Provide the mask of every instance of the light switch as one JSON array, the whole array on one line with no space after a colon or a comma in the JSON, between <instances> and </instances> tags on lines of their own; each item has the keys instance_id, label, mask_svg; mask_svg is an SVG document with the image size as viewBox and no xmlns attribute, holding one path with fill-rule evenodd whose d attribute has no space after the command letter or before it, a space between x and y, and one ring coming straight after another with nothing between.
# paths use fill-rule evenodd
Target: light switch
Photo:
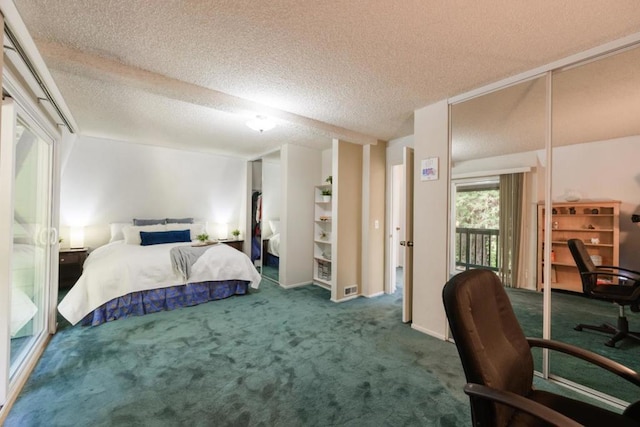
<instances>
[{"instance_id":1,"label":"light switch","mask_svg":"<svg viewBox=\"0 0 640 427\"><path fill-rule=\"evenodd\" d=\"M378 220L374 220L374 227L375 229L379 229L379 222Z\"/></svg>"}]
</instances>

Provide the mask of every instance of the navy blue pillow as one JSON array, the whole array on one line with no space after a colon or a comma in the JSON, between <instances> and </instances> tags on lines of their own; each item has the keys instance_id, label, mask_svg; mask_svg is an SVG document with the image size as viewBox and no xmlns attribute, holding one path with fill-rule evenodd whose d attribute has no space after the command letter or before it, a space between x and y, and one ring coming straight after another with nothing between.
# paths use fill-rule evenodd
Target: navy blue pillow
<instances>
[{"instance_id":1,"label":"navy blue pillow","mask_svg":"<svg viewBox=\"0 0 640 427\"><path fill-rule=\"evenodd\" d=\"M190 230L185 230L162 231L156 232L140 232L141 242L141 246L145 246L152 245L169 243L186 242L191 242L190 234Z\"/></svg>"}]
</instances>

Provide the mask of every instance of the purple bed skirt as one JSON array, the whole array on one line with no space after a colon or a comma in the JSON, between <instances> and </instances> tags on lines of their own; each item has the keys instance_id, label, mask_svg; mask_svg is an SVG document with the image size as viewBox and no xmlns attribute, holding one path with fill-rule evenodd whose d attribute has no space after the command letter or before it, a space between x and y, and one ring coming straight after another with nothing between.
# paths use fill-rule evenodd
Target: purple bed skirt
<instances>
[{"instance_id":1,"label":"purple bed skirt","mask_svg":"<svg viewBox=\"0 0 640 427\"><path fill-rule=\"evenodd\" d=\"M213 281L188 284L131 293L109 301L88 314L80 321L83 326L96 326L103 323L119 319L162 311L167 311L179 308L201 304L214 300L224 299L234 295L244 295L248 292L249 281L232 280L230 281Z\"/></svg>"}]
</instances>

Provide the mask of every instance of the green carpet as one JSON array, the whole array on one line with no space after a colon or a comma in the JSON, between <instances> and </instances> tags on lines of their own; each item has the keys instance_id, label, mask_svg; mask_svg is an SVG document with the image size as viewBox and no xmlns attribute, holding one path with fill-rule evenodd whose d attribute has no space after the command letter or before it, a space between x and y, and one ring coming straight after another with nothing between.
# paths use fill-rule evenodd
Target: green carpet
<instances>
[{"instance_id":1,"label":"green carpet","mask_svg":"<svg viewBox=\"0 0 640 427\"><path fill-rule=\"evenodd\" d=\"M359 426L461 426L470 424L468 398L461 392L464 379L455 346L420 333L401 323L401 299L395 294L372 299L362 298L339 304L329 302L329 292L314 286L285 290L265 280L258 292L188 308L111 322L97 327L63 326L53 338L8 416L6 426Z\"/></svg>"},{"instance_id":2,"label":"green carpet","mask_svg":"<svg viewBox=\"0 0 640 427\"><path fill-rule=\"evenodd\" d=\"M279 282L279 268L277 267L272 266L268 265L263 265L262 275L265 277L274 281L277 283Z\"/></svg>"},{"instance_id":3,"label":"green carpet","mask_svg":"<svg viewBox=\"0 0 640 427\"><path fill-rule=\"evenodd\" d=\"M599 354L618 362L636 371L640 371L640 343L630 339L626 339L616 344L616 348L611 348L604 345L611 335L585 330L576 332L573 328L579 323L598 324L606 322L616 325L618 310L616 305L602 301L589 299L579 294L552 292L551 313L552 324L551 335L553 339L572 344ZM558 353L552 352L550 358L551 373L569 380L613 396L628 402L635 402L638 398L638 390L636 386L600 368L577 359ZM542 293L518 289L507 288L510 299L523 330L527 336L542 337ZM640 320L637 313L626 311L631 330L640 330ZM536 368L541 371L541 351L534 349Z\"/></svg>"}]
</instances>

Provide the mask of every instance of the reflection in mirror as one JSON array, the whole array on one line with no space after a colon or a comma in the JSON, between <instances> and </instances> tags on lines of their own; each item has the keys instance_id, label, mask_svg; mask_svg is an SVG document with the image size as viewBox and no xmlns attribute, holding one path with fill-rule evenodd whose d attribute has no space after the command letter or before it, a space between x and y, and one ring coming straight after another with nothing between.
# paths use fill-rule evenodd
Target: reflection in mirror
<instances>
[{"instance_id":1,"label":"reflection in mirror","mask_svg":"<svg viewBox=\"0 0 640 427\"><path fill-rule=\"evenodd\" d=\"M280 151L268 155L263 157L262 162L263 207L262 248L262 254L263 264L262 275L266 278L278 283L279 279L280 251L280 235L281 181L281 172Z\"/></svg>"},{"instance_id":2,"label":"reflection in mirror","mask_svg":"<svg viewBox=\"0 0 640 427\"><path fill-rule=\"evenodd\" d=\"M248 221L249 229L247 235L250 246L250 257L259 272L262 270L262 244L261 240L262 232L262 160L261 159L250 162L251 168L251 202L249 214L250 221Z\"/></svg>"},{"instance_id":3,"label":"reflection in mirror","mask_svg":"<svg viewBox=\"0 0 640 427\"><path fill-rule=\"evenodd\" d=\"M543 297L537 286L537 205L544 199L545 161L545 79L541 77L498 90L451 106L451 209L452 215L450 276L471 268L489 268L498 274L506 288L519 321L527 336L542 337ZM535 368L541 371L541 352L534 352Z\"/></svg>"},{"instance_id":4,"label":"reflection in mirror","mask_svg":"<svg viewBox=\"0 0 640 427\"><path fill-rule=\"evenodd\" d=\"M580 332L574 329L579 324L600 326L606 322L616 327L625 323L619 318L621 307L600 299L586 297L576 263L567 245L567 239L577 239L583 242L590 260L596 265L618 266L640 271L640 228L631 219L633 214L640 212L640 174L638 164L640 157L640 48L636 47L554 73L553 82L553 141L552 196L555 211L552 230L552 248L555 255L552 274L553 302L552 309L552 338L582 347L617 361L637 371L640 367L640 341L628 338L615 343L609 341L613 335L584 327ZM628 402L637 401L637 388L602 370L552 352L550 363L551 373ZM640 331L640 314L632 311L633 305L620 300L625 305L624 312L631 330ZM614 286L604 288L612 290L632 282L601 276L599 282L610 281Z\"/></svg>"}]
</instances>

